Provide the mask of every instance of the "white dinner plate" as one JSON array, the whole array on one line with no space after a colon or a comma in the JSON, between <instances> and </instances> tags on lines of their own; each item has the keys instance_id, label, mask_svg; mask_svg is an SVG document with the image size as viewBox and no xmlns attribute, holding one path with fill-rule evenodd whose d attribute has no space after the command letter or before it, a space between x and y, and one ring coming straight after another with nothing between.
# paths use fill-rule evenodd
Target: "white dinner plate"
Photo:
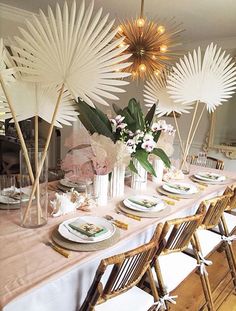
<instances>
[{"instance_id":1,"label":"white dinner plate","mask_svg":"<svg viewBox=\"0 0 236 311\"><path fill-rule=\"evenodd\" d=\"M165 207L165 205L163 201L159 198L155 196L147 195L137 195L125 199L123 202L124 205L129 208L133 210L144 212L157 212L163 210Z\"/></svg>"},{"instance_id":2,"label":"white dinner plate","mask_svg":"<svg viewBox=\"0 0 236 311\"><path fill-rule=\"evenodd\" d=\"M70 188L74 188L81 192L82 192L86 190L86 183L82 181L78 181L77 183L75 182L70 181L67 179L62 179L61 178L60 183L63 187Z\"/></svg>"},{"instance_id":3,"label":"white dinner plate","mask_svg":"<svg viewBox=\"0 0 236 311\"><path fill-rule=\"evenodd\" d=\"M78 217L67 220L63 222L59 225L58 230L61 235L68 240L79 243L96 243L102 241L103 241L109 238L114 234L116 229L114 225L112 223L105 219L101 217L91 216L80 216L82 217ZM69 223L71 223L77 220L79 220L78 219L86 223L91 223L98 226L106 228L107 232L97 237L88 237L85 235L69 227Z\"/></svg>"},{"instance_id":4,"label":"white dinner plate","mask_svg":"<svg viewBox=\"0 0 236 311\"><path fill-rule=\"evenodd\" d=\"M163 184L163 189L171 193L183 195L194 194L198 192L198 188L194 185L189 183L184 183L180 182L170 183L171 182Z\"/></svg>"},{"instance_id":5,"label":"white dinner plate","mask_svg":"<svg viewBox=\"0 0 236 311\"><path fill-rule=\"evenodd\" d=\"M221 182L225 180L226 178L226 176L216 173L210 172L199 172L193 175L198 179L205 181L214 182Z\"/></svg>"},{"instance_id":6,"label":"white dinner plate","mask_svg":"<svg viewBox=\"0 0 236 311\"><path fill-rule=\"evenodd\" d=\"M4 195L5 196L1 195L0 196L0 203L3 204L9 204L13 205L21 203L20 202L20 200L17 200Z\"/></svg>"}]
</instances>

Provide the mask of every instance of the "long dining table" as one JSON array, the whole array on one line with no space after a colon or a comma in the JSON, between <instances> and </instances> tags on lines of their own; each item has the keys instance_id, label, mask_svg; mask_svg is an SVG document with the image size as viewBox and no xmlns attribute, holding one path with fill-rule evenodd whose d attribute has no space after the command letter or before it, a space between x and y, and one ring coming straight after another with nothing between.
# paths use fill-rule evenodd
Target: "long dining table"
<instances>
[{"instance_id":1,"label":"long dining table","mask_svg":"<svg viewBox=\"0 0 236 311\"><path fill-rule=\"evenodd\" d=\"M104 207L98 206L89 212L80 211L55 218L50 215L46 225L33 229L27 229L20 226L20 210L0 210L0 309L4 311L66 311L77 310L85 298L94 277L95 272L101 259L132 249L149 241L156 227L157 223L164 222L168 219L185 216L193 214L201 201L214 196L221 194L227 186L236 183L236 172L221 171L227 177L226 182L199 188L199 192L193 197L182 199L169 206L161 217L151 218L143 218L139 221L129 218L125 215L116 213L116 208L123 198L109 200L108 204ZM83 215L103 216L108 214L119 220L128 224L128 230L120 230L119 240L113 245L103 250L86 252L71 251L71 256L66 258L45 244L51 239L52 231L63 221L73 217L78 217ZM157 185L149 180L145 194L157 195ZM135 194L134 190L126 185L125 190L125 197ZM191 166L191 175L195 172L210 169ZM192 182L187 175L183 181Z\"/></svg>"}]
</instances>

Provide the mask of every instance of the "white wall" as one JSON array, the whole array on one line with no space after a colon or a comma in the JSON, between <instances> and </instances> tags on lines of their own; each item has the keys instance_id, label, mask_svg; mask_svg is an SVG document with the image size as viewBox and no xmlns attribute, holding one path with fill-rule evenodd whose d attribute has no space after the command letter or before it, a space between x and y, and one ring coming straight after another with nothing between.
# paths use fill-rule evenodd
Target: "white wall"
<instances>
[{"instance_id":1,"label":"white wall","mask_svg":"<svg viewBox=\"0 0 236 311\"><path fill-rule=\"evenodd\" d=\"M26 11L9 7L0 3L0 36L6 39L9 36L18 34L18 26L22 26L25 17L29 16L28 12ZM193 145L192 143L191 153L196 153L201 150L206 141L208 131L210 122L209 115L205 112L201 121ZM129 99L133 97L137 98L143 105L143 83L133 81L126 88L126 93L120 95L119 105L123 106L127 105ZM185 140L187 136L190 123L191 115L183 115L178 119L180 130L183 140ZM64 141L66 137L68 137L73 130L77 132L77 129L81 127L78 120L73 127L65 127L61 130L62 136L61 149L62 157L64 156L67 150L64 146ZM221 38L213 41L222 46L224 49L228 49L235 55L236 42L235 38ZM209 154L225 160L225 169L236 171L236 160L231 160L227 158L221 153L211 150ZM192 50L200 45L204 47L210 43L210 39L209 41L199 42L189 42L182 47L187 50ZM176 137L175 144L175 158L178 154L178 141ZM110 114L111 108L103 107L104 110ZM166 121L173 124L173 118L166 118ZM233 134L236 140L235 126L234 127L232 136ZM221 127L223 132L224 124L222 121ZM232 119L235 120L235 113ZM223 121L223 114L222 119Z\"/></svg>"}]
</instances>

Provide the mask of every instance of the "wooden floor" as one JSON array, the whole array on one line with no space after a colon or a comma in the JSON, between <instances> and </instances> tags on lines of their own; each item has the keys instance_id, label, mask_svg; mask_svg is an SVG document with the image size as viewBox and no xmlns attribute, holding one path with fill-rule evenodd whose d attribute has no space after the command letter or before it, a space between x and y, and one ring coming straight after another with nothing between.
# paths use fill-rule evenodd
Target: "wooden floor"
<instances>
[{"instance_id":1,"label":"wooden floor","mask_svg":"<svg viewBox=\"0 0 236 311\"><path fill-rule=\"evenodd\" d=\"M229 283L226 288L229 293L233 287L232 283L227 276L225 279L224 276L227 272L227 262L225 259L224 251L223 253L216 252L209 258L213 261L213 265L208 267L209 276L210 282L213 288L219 283L222 278L224 278L224 280L221 285L219 290L213 295L217 302L216 306L219 311L236 311L236 295L232 294L225 300L221 300L223 299L219 295L227 282L229 280ZM191 311L195 311L199 310L201 306L204 299L199 276L194 272L184 283L171 294L178 295L177 303L176 305L172 305L170 310L177 311L182 311L186 310ZM236 255L236 242L234 242L234 252Z\"/></svg>"},{"instance_id":2,"label":"wooden floor","mask_svg":"<svg viewBox=\"0 0 236 311\"><path fill-rule=\"evenodd\" d=\"M236 297L235 295L231 295L223 304L220 308L219 311L236 311Z\"/></svg>"}]
</instances>

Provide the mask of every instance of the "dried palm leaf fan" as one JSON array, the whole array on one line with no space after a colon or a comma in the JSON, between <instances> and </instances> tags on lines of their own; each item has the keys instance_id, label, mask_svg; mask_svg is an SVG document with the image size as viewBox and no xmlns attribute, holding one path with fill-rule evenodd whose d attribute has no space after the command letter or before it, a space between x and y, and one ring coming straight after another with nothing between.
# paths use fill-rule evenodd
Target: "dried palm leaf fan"
<instances>
[{"instance_id":1,"label":"dried palm leaf fan","mask_svg":"<svg viewBox=\"0 0 236 311\"><path fill-rule=\"evenodd\" d=\"M167 84L168 92L172 100L176 103L184 105L195 102L195 106L191 123L183 155L182 168L184 165L191 145L195 135L205 108L210 112L213 112L217 107L225 102L235 93L236 87L236 67L229 54L228 55L215 45L211 43L206 50L203 57L202 56L200 46L197 50L180 60L173 69L173 73L168 77ZM200 103L202 103L202 109L198 118L197 115Z\"/></svg>"},{"instance_id":2,"label":"dried palm leaf fan","mask_svg":"<svg viewBox=\"0 0 236 311\"><path fill-rule=\"evenodd\" d=\"M189 113L193 106L193 102L183 104L180 102L175 102L170 96L168 92L167 85L167 81L173 70L165 69L159 74L152 76L149 81L146 81L144 88L144 101L146 102L145 106L149 108L156 103L157 105L156 112L155 112L158 117L163 117L161 116L169 115L173 113L175 124L182 152L184 152L184 148L180 132L176 114L180 115L184 113Z\"/></svg>"},{"instance_id":3,"label":"dried palm leaf fan","mask_svg":"<svg viewBox=\"0 0 236 311\"><path fill-rule=\"evenodd\" d=\"M174 19L168 21L164 21L163 25L149 20L145 18L143 13L144 9L144 0L141 0L141 11L138 19L132 19L123 21L119 26L119 30L116 37L120 38L124 36L124 40L121 45L128 46L124 53L128 53L132 54L131 59L132 64L124 69L125 72L130 72L133 79L149 79L154 74L160 73L165 67L170 65L173 61L177 60L182 53L175 48L182 43L179 42L179 35L183 30L181 28L181 24L177 24Z\"/></svg>"},{"instance_id":4,"label":"dried palm leaf fan","mask_svg":"<svg viewBox=\"0 0 236 311\"><path fill-rule=\"evenodd\" d=\"M102 13L102 8L92 17L94 4L92 0L87 10L83 0L78 12L76 9L76 4L74 0L69 10L66 1L62 11L57 3L55 16L49 6L47 17L41 10L39 17L33 16L33 21L27 21L27 30L20 29L22 37L15 37L17 45L11 47L19 56L14 58L23 76L25 81L36 82L42 85L60 89L57 98L45 147L41 161L38 168L27 209L23 218L23 225L29 213L30 207L39 181L39 177L45 160L53 129L53 128L64 91L67 90L75 99L80 98L86 101L88 104L93 105L93 100L108 106L106 98L114 100L119 98L111 93L124 91L119 87L128 83L120 79L128 76L129 74L117 71L125 68L131 64L124 61L131 56L128 54L120 55L127 47L119 47L124 38L114 40L117 30L112 30L114 20L106 25L109 15L107 15L100 20Z\"/></svg>"}]
</instances>

